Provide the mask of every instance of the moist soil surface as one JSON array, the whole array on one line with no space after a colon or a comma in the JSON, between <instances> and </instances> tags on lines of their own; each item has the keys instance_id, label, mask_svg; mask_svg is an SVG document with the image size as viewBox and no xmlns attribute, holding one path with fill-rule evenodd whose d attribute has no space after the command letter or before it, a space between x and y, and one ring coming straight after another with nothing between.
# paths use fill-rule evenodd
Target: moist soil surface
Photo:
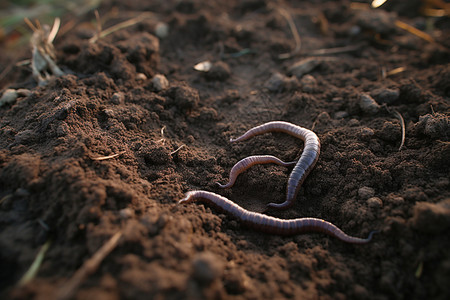
<instances>
[{"instance_id":1,"label":"moist soil surface","mask_svg":"<svg viewBox=\"0 0 450 300\"><path fill-rule=\"evenodd\" d=\"M1 90L27 88L29 93L20 93L15 102L0 107L0 297L14 299L283 299L450 299L450 181L450 120L450 35L448 18L428 19L419 15L420 3L406 7L395 3L377 10L345 1L284 2L259 0L239 1L111 1L99 6L100 17L115 12L103 25L104 29L148 11L152 14L139 22L89 43L96 30L93 13L54 40L56 63L65 74L38 86L29 66L15 65L1 83ZM265 210L268 203L285 201L287 180L293 167L258 165L241 174L232 188L222 191L215 182L225 183L233 164L250 155L274 155L287 162L299 159L304 142L284 133L267 133L233 145L228 141L253 127L277 119L314 130L321 142L321 154L316 165L303 184L294 206L285 211ZM369 243L357 246L317 232L288 236L272 235L246 227L228 214L202 203L176 204L190 190L206 190L220 194L248 210L284 219L315 217L331 222L350 235L365 238L373 229L378 231ZM24 284L18 283L44 247L48 248L34 278ZM2 70L11 62L31 58L31 49L0 55ZM395 25L398 20L427 31L435 42L426 41ZM206 60L213 64L208 72L194 70L195 65ZM112 237L119 238L101 258L97 254ZM289 20L297 27L301 43L299 53ZM167 77L168 85L157 85L158 74ZM405 131L404 145L400 149L403 127ZM97 256L97 263L82 265Z\"/></svg>"}]
</instances>

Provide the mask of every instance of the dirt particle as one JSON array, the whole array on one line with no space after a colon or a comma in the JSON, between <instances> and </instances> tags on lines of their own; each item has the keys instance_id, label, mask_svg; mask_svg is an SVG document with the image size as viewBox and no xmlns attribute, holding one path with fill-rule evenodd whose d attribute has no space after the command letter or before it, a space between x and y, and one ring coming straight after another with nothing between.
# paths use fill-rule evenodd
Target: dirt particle
<instances>
[{"instance_id":1,"label":"dirt particle","mask_svg":"<svg viewBox=\"0 0 450 300\"><path fill-rule=\"evenodd\" d=\"M383 205L383 204L382 200L378 197L370 197L366 202L370 208L378 209L382 207Z\"/></svg>"},{"instance_id":2,"label":"dirt particle","mask_svg":"<svg viewBox=\"0 0 450 300\"><path fill-rule=\"evenodd\" d=\"M423 116L420 116L419 121L416 125L416 129L417 128L426 135L431 138L438 138L444 140L449 140L450 136L450 119L448 116L438 113L432 114L427 114Z\"/></svg>"},{"instance_id":3,"label":"dirt particle","mask_svg":"<svg viewBox=\"0 0 450 300\"><path fill-rule=\"evenodd\" d=\"M400 90L398 89L385 89L381 88L383 89L377 89L372 91L370 94L378 103L382 103L391 104L398 100L398 99L400 95Z\"/></svg>"},{"instance_id":4,"label":"dirt particle","mask_svg":"<svg viewBox=\"0 0 450 300\"><path fill-rule=\"evenodd\" d=\"M396 141L400 142L401 138L401 128L400 124L391 122L386 120L383 124L383 126L380 131L377 132L377 136L379 136L382 140L390 142L396 142Z\"/></svg>"},{"instance_id":5,"label":"dirt particle","mask_svg":"<svg viewBox=\"0 0 450 300\"><path fill-rule=\"evenodd\" d=\"M361 140L370 140L375 133L373 129L365 127L364 129L363 127L359 133L359 135Z\"/></svg>"},{"instance_id":6,"label":"dirt particle","mask_svg":"<svg viewBox=\"0 0 450 300\"><path fill-rule=\"evenodd\" d=\"M242 271L237 269L233 269L225 273L225 278L224 285L227 292L233 295L236 295L244 293L245 291L249 289L250 280L246 274Z\"/></svg>"},{"instance_id":7,"label":"dirt particle","mask_svg":"<svg viewBox=\"0 0 450 300\"><path fill-rule=\"evenodd\" d=\"M197 254L193 259L192 264L193 272L193 276L200 284L208 285L221 276L223 269L223 265L219 258L214 254L210 252L203 252Z\"/></svg>"},{"instance_id":8,"label":"dirt particle","mask_svg":"<svg viewBox=\"0 0 450 300\"><path fill-rule=\"evenodd\" d=\"M414 207L414 211L413 216L410 220L411 226L415 229L422 232L435 234L446 231L450 228L450 199L446 199L436 204L425 202L417 202Z\"/></svg>"},{"instance_id":9,"label":"dirt particle","mask_svg":"<svg viewBox=\"0 0 450 300\"><path fill-rule=\"evenodd\" d=\"M111 98L111 101L112 103L117 105L119 104L123 104L124 102L125 96L123 92L116 92L116 94L115 92Z\"/></svg>"},{"instance_id":10,"label":"dirt particle","mask_svg":"<svg viewBox=\"0 0 450 300\"><path fill-rule=\"evenodd\" d=\"M223 81L227 79L231 76L231 71L229 66L225 62L219 61L215 63L214 63L209 71L203 73L205 77L209 80L214 81L214 80L219 81Z\"/></svg>"},{"instance_id":11,"label":"dirt particle","mask_svg":"<svg viewBox=\"0 0 450 300\"><path fill-rule=\"evenodd\" d=\"M370 96L367 94L361 94L360 96L360 100L359 104L362 111L368 114L373 115L377 113L379 111L380 107L376 101Z\"/></svg>"},{"instance_id":12,"label":"dirt particle","mask_svg":"<svg viewBox=\"0 0 450 300\"><path fill-rule=\"evenodd\" d=\"M360 198L365 199L369 199L369 198L374 196L375 192L375 190L374 189L370 187L365 186L358 189L358 194Z\"/></svg>"},{"instance_id":13,"label":"dirt particle","mask_svg":"<svg viewBox=\"0 0 450 300\"><path fill-rule=\"evenodd\" d=\"M303 76L300 81L302 91L306 93L313 93L315 90L317 85L317 81L312 75L306 74L308 75Z\"/></svg>"}]
</instances>

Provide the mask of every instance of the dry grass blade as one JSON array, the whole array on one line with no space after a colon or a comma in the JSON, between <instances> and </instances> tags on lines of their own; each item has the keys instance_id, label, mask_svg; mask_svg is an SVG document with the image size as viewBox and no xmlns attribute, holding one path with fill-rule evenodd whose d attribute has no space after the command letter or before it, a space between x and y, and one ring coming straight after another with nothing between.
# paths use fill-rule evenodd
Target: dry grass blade
<instances>
[{"instance_id":1,"label":"dry grass blade","mask_svg":"<svg viewBox=\"0 0 450 300\"><path fill-rule=\"evenodd\" d=\"M104 37L114 32L134 25L142 21L147 18L151 17L152 15L148 13L142 13L136 17L126 21L122 22L110 27L109 28L102 31L98 34L94 35L89 41L90 43L94 43L99 39Z\"/></svg>"},{"instance_id":2,"label":"dry grass blade","mask_svg":"<svg viewBox=\"0 0 450 300\"><path fill-rule=\"evenodd\" d=\"M404 67L398 67L400 68L396 68L387 72L386 71L385 77L390 76L398 74L403 72L407 69Z\"/></svg>"},{"instance_id":3,"label":"dry grass blade","mask_svg":"<svg viewBox=\"0 0 450 300\"><path fill-rule=\"evenodd\" d=\"M172 155L176 153L180 150L186 146L184 144L182 145L175 150L168 154L171 155Z\"/></svg>"},{"instance_id":4,"label":"dry grass blade","mask_svg":"<svg viewBox=\"0 0 450 300\"><path fill-rule=\"evenodd\" d=\"M293 51L289 52L290 53L281 54L277 57L280 59L287 59L292 57L299 53L301 49L301 40L298 31L292 18L290 14L284 9L280 8L279 10L278 8L279 13L285 18L288 23L295 41L296 45Z\"/></svg>"},{"instance_id":5,"label":"dry grass blade","mask_svg":"<svg viewBox=\"0 0 450 300\"><path fill-rule=\"evenodd\" d=\"M401 143L398 150L399 152L403 148L405 140L406 134L406 132L404 120L402 116L397 110L393 109L394 114L396 115L399 120L401 125L402 133Z\"/></svg>"},{"instance_id":6,"label":"dry grass blade","mask_svg":"<svg viewBox=\"0 0 450 300\"><path fill-rule=\"evenodd\" d=\"M96 161L100 161L114 158L121 155L125 153L127 151L122 151L120 152L112 155L106 156L97 157L93 158L91 157L92 160Z\"/></svg>"},{"instance_id":7,"label":"dry grass blade","mask_svg":"<svg viewBox=\"0 0 450 300\"><path fill-rule=\"evenodd\" d=\"M435 43L435 40L428 34L408 24L398 20L396 20L395 23L396 26L409 32L431 43Z\"/></svg>"},{"instance_id":8,"label":"dry grass blade","mask_svg":"<svg viewBox=\"0 0 450 300\"><path fill-rule=\"evenodd\" d=\"M404 120L401 114L395 109L393 109L391 110L388 106L384 104L383 106L389 113L393 114L397 117L400 122L402 133L401 143L398 150L399 152L403 148L406 136L406 128Z\"/></svg>"},{"instance_id":9,"label":"dry grass blade","mask_svg":"<svg viewBox=\"0 0 450 300\"><path fill-rule=\"evenodd\" d=\"M304 54L311 56L322 56L331 55L355 51L359 49L364 45L362 44L355 44L357 45L352 45L341 47L323 49L313 50L315 51L310 51Z\"/></svg>"},{"instance_id":10,"label":"dry grass blade","mask_svg":"<svg viewBox=\"0 0 450 300\"><path fill-rule=\"evenodd\" d=\"M77 289L88 276L96 271L100 264L108 254L112 252L118 244L119 241L122 235L122 231L119 231L110 238L91 258L84 262L80 269L78 269L72 277L58 292L56 296L56 299L60 300L72 298Z\"/></svg>"},{"instance_id":11,"label":"dry grass blade","mask_svg":"<svg viewBox=\"0 0 450 300\"><path fill-rule=\"evenodd\" d=\"M47 241L41 248L35 259L30 267L20 280L17 285L22 286L26 284L32 280L36 275L41 265L44 258L45 254L49 247L52 241L48 240Z\"/></svg>"}]
</instances>

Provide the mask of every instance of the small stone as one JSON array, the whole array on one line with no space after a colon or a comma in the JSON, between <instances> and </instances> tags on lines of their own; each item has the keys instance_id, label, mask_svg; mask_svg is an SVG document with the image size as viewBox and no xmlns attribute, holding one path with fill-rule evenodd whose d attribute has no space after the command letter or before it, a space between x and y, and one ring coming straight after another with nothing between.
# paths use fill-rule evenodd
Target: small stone
<instances>
[{"instance_id":1,"label":"small stone","mask_svg":"<svg viewBox=\"0 0 450 300\"><path fill-rule=\"evenodd\" d=\"M119 214L120 218L125 219L129 219L134 217L135 215L134 210L130 208L124 208L119 211Z\"/></svg>"},{"instance_id":2,"label":"small stone","mask_svg":"<svg viewBox=\"0 0 450 300\"><path fill-rule=\"evenodd\" d=\"M370 96L366 94L361 94L360 99L359 105L363 112L370 114L375 114L379 111L380 107L376 101Z\"/></svg>"},{"instance_id":3,"label":"small stone","mask_svg":"<svg viewBox=\"0 0 450 300\"><path fill-rule=\"evenodd\" d=\"M17 99L18 95L17 91L13 89L7 89L3 94L0 99L0 107L6 104L12 103Z\"/></svg>"},{"instance_id":4,"label":"small stone","mask_svg":"<svg viewBox=\"0 0 450 300\"><path fill-rule=\"evenodd\" d=\"M413 216L410 220L412 227L419 231L426 233L439 233L448 231L450 227L450 198L435 204L427 202L417 202L414 207L414 211Z\"/></svg>"},{"instance_id":5,"label":"small stone","mask_svg":"<svg viewBox=\"0 0 450 300\"><path fill-rule=\"evenodd\" d=\"M272 75L265 84L265 86L269 91L274 92L280 91L283 90L284 86L284 80L285 76L277 72L273 74Z\"/></svg>"},{"instance_id":6,"label":"small stone","mask_svg":"<svg viewBox=\"0 0 450 300\"><path fill-rule=\"evenodd\" d=\"M346 111L339 111L334 114L334 119L341 119L345 118L349 116L349 113Z\"/></svg>"},{"instance_id":7,"label":"small stone","mask_svg":"<svg viewBox=\"0 0 450 300\"><path fill-rule=\"evenodd\" d=\"M208 285L221 276L223 269L223 265L217 256L210 252L204 252L196 255L192 262L193 272L193 276L200 284Z\"/></svg>"},{"instance_id":8,"label":"small stone","mask_svg":"<svg viewBox=\"0 0 450 300\"><path fill-rule=\"evenodd\" d=\"M369 197L371 198L367 199L367 203L370 208L374 208L378 209L382 207L383 205L383 204L382 200L378 197Z\"/></svg>"},{"instance_id":9,"label":"small stone","mask_svg":"<svg viewBox=\"0 0 450 300\"><path fill-rule=\"evenodd\" d=\"M123 92L117 92L116 94L115 92L111 98L111 102L114 104L120 104L124 103L125 96Z\"/></svg>"},{"instance_id":10,"label":"small stone","mask_svg":"<svg viewBox=\"0 0 450 300\"><path fill-rule=\"evenodd\" d=\"M153 86L156 91L161 91L166 89L169 87L169 83L165 76L160 74L158 74L154 76L151 81Z\"/></svg>"},{"instance_id":11,"label":"small stone","mask_svg":"<svg viewBox=\"0 0 450 300\"><path fill-rule=\"evenodd\" d=\"M363 199L369 199L369 198L374 196L375 195L375 191L374 189L370 187L365 186L360 188L359 187L358 193L359 197Z\"/></svg>"},{"instance_id":12,"label":"small stone","mask_svg":"<svg viewBox=\"0 0 450 300\"><path fill-rule=\"evenodd\" d=\"M158 38L163 39L167 37L169 33L169 25L166 23L162 22L158 22L156 25L155 30L155 34Z\"/></svg>"},{"instance_id":13,"label":"small stone","mask_svg":"<svg viewBox=\"0 0 450 300\"><path fill-rule=\"evenodd\" d=\"M147 76L146 75L142 73L138 73L136 76L136 80L139 81L143 81L147 79Z\"/></svg>"},{"instance_id":14,"label":"small stone","mask_svg":"<svg viewBox=\"0 0 450 300\"><path fill-rule=\"evenodd\" d=\"M317 82L315 78L311 75L307 74L302 77L300 81L301 85L302 91L306 93L313 93L316 88Z\"/></svg>"},{"instance_id":15,"label":"small stone","mask_svg":"<svg viewBox=\"0 0 450 300\"><path fill-rule=\"evenodd\" d=\"M373 98L379 103L382 103L391 104L398 100L398 99L400 95L400 90L398 89L376 89L370 93Z\"/></svg>"}]
</instances>

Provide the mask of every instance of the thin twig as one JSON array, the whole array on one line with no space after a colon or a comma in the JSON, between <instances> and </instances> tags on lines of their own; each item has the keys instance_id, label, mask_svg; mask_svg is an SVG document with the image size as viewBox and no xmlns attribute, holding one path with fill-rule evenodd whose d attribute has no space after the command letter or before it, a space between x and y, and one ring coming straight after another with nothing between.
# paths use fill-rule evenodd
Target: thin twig
<instances>
[{"instance_id":1,"label":"thin twig","mask_svg":"<svg viewBox=\"0 0 450 300\"><path fill-rule=\"evenodd\" d=\"M55 298L59 300L69 299L73 296L77 289L88 276L92 274L97 270L99 266L106 256L114 250L118 243L122 235L122 231L119 231L110 238L92 257L83 263L83 264L75 273L59 290Z\"/></svg>"},{"instance_id":2,"label":"thin twig","mask_svg":"<svg viewBox=\"0 0 450 300\"><path fill-rule=\"evenodd\" d=\"M127 151L122 151L120 152L112 155L106 156L97 157L93 158L91 157L92 160L96 161L100 161L114 158L121 155L125 153Z\"/></svg>"},{"instance_id":3,"label":"thin twig","mask_svg":"<svg viewBox=\"0 0 450 300\"><path fill-rule=\"evenodd\" d=\"M164 145L165 142L164 131L166 127L165 124L161 129L160 133L161 135L161 139L156 142L160 142Z\"/></svg>"},{"instance_id":4,"label":"thin twig","mask_svg":"<svg viewBox=\"0 0 450 300\"><path fill-rule=\"evenodd\" d=\"M175 150L169 153L169 155L172 155L176 153L181 149L185 147L184 143L183 145L182 145Z\"/></svg>"},{"instance_id":5,"label":"thin twig","mask_svg":"<svg viewBox=\"0 0 450 300\"><path fill-rule=\"evenodd\" d=\"M51 243L50 238L41 248L32 264L26 273L25 273L17 284L19 287L24 285L31 281L36 275L41 265L44 258L45 254L49 247Z\"/></svg>"},{"instance_id":6,"label":"thin twig","mask_svg":"<svg viewBox=\"0 0 450 300\"><path fill-rule=\"evenodd\" d=\"M277 57L280 59L288 59L294 56L300 52L301 48L301 39L297 29L293 20L290 14L284 9L280 8L279 10L278 8L279 13L285 18L288 23L293 36L296 44L295 49L288 53L281 54Z\"/></svg>"}]
</instances>

